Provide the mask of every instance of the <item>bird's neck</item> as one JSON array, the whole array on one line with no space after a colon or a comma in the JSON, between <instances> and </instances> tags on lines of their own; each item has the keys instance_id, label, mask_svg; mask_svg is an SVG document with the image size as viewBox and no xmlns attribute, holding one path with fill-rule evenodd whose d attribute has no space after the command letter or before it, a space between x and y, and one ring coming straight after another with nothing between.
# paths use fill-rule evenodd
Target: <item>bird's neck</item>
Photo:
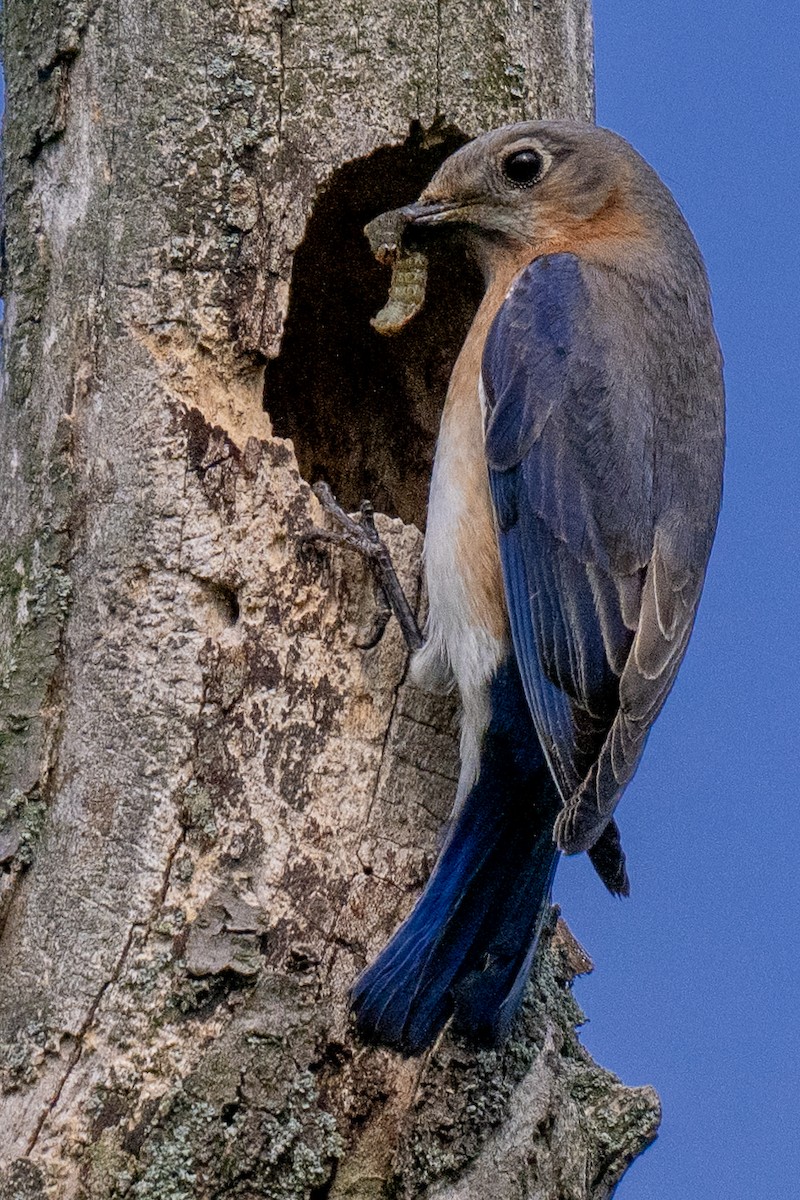
<instances>
[{"instance_id":1,"label":"bird's neck","mask_svg":"<svg viewBox=\"0 0 800 1200\"><path fill-rule=\"evenodd\" d=\"M489 241L484 235L468 237L469 251L477 263L483 277L486 297L500 293L500 302L517 274L535 257L535 251L528 245L517 242L495 240Z\"/></svg>"},{"instance_id":2,"label":"bird's neck","mask_svg":"<svg viewBox=\"0 0 800 1200\"><path fill-rule=\"evenodd\" d=\"M511 234L503 237L466 232L471 251L482 269L487 293L502 287L504 294L514 277L528 264L541 256L569 253L591 263L637 274L643 265L648 274L651 262L662 257L664 248L657 231L642 212L615 188L596 210L587 215L569 214L561 204L540 205L537 210L535 223L528 237L515 239Z\"/></svg>"}]
</instances>

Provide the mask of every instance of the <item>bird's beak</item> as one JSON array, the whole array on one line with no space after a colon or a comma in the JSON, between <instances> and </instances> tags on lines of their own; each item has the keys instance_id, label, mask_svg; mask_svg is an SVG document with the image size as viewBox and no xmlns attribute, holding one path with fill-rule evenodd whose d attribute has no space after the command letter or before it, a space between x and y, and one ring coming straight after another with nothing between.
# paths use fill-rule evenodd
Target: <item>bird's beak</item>
<instances>
[{"instance_id":1,"label":"bird's beak","mask_svg":"<svg viewBox=\"0 0 800 1200\"><path fill-rule=\"evenodd\" d=\"M462 206L457 201L427 203L416 202L403 208L401 212L409 224L416 226L432 226L456 219Z\"/></svg>"}]
</instances>

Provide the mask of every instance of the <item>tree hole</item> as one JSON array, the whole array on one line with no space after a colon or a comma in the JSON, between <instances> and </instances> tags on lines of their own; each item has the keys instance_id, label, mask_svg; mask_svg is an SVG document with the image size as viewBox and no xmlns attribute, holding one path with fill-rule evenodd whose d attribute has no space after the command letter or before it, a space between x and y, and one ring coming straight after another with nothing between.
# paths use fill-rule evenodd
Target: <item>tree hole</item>
<instances>
[{"instance_id":1,"label":"tree hole","mask_svg":"<svg viewBox=\"0 0 800 1200\"><path fill-rule=\"evenodd\" d=\"M378 214L414 201L444 159L468 139L455 129L424 132L416 127L403 144L381 148L368 157L347 163L332 176L319 197L308 222L305 238L295 253L289 307L279 356L266 365L264 402L276 435L293 439L302 475L310 482L326 479L345 508L353 511L364 497L370 499L377 510L424 528L429 480L440 416L450 372L480 300L483 282L464 252L440 237L432 244L427 296L423 310L397 336L383 337L370 326L370 319L386 301L391 271L374 260L362 228Z\"/></svg>"},{"instance_id":2,"label":"tree hole","mask_svg":"<svg viewBox=\"0 0 800 1200\"><path fill-rule=\"evenodd\" d=\"M235 626L239 622L240 612L240 606L237 593L234 589L216 581L200 580L204 596L211 610L223 628Z\"/></svg>"}]
</instances>

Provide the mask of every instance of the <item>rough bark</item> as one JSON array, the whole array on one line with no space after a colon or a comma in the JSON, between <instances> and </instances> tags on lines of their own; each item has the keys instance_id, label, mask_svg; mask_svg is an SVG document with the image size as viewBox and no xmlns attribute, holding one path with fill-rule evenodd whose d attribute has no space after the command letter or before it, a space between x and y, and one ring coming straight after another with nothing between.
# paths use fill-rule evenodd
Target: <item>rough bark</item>
<instances>
[{"instance_id":1,"label":"rough bark","mask_svg":"<svg viewBox=\"0 0 800 1200\"><path fill-rule=\"evenodd\" d=\"M457 760L453 700L423 695L403 682L407 658L394 623L380 634L371 579L359 563L334 551L299 553L299 535L322 516L307 484L324 473L350 505L370 493L410 594L417 596L425 491L443 385L476 294L470 271L435 266L427 313L390 344L368 326L387 283L359 232L367 219L414 196L446 152L481 129L528 115L591 115L590 18L583 0L501 5L482 0L150 0L6 0L5 307L0 548L0 1197L165 1200L212 1197L604 1198L657 1129L658 1103L651 1089L628 1089L590 1061L573 1032L580 1017L568 987L583 958L562 926L544 953L514 1038L501 1052L476 1052L447 1037L420 1062L360 1046L350 1035L345 997L352 979L410 906L430 867L453 794Z\"/></svg>"}]
</instances>

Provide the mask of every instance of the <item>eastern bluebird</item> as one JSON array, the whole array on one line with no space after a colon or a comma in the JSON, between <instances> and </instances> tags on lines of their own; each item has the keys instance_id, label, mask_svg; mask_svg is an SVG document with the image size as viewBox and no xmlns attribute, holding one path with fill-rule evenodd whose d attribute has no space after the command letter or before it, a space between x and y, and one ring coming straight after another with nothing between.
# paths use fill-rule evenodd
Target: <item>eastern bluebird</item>
<instances>
[{"instance_id":1,"label":"eastern bluebird","mask_svg":"<svg viewBox=\"0 0 800 1200\"><path fill-rule=\"evenodd\" d=\"M410 240L452 229L483 268L486 292L453 371L442 418L431 484L425 550L429 610L423 644L413 658L413 675L422 686L457 683L462 704L461 769L453 820L433 874L413 911L352 990L360 1033L412 1055L430 1045L450 1017L476 1041L502 1040L522 999L560 853L586 852L611 893L628 894L628 882L614 810L641 757L647 735L672 686L693 625L718 516L724 449L723 381L705 271L697 245L667 187L620 136L593 126L563 121L517 124L484 134L452 155L402 216Z\"/></svg>"}]
</instances>

